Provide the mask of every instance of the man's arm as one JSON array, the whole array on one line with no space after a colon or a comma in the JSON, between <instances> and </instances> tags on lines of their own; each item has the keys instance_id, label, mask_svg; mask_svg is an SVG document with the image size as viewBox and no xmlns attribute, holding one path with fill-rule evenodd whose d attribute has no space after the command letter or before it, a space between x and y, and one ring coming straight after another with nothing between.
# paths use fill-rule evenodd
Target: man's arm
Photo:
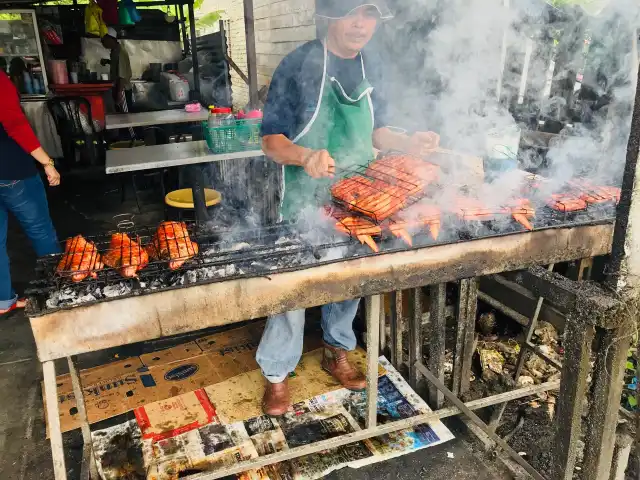
<instances>
[{"instance_id":1,"label":"man's arm","mask_svg":"<svg viewBox=\"0 0 640 480\"><path fill-rule=\"evenodd\" d=\"M282 134L275 134L271 135L265 135L262 140L262 148L265 154L279 164L297 166L304 168L305 172L313 178L319 178L328 176L333 177L335 170L335 162L326 150L321 150L315 151L295 144Z\"/></svg>"},{"instance_id":2,"label":"man's arm","mask_svg":"<svg viewBox=\"0 0 640 480\"><path fill-rule=\"evenodd\" d=\"M326 150L315 151L295 144L291 141L300 129L298 114L302 95L298 81L298 76L300 72L301 59L299 53L294 52L285 58L276 69L271 80L263 112L263 118L261 130L262 140L262 148L266 155L279 164L302 167L313 178L332 176L335 171L335 162Z\"/></svg>"},{"instance_id":3,"label":"man's arm","mask_svg":"<svg viewBox=\"0 0 640 480\"><path fill-rule=\"evenodd\" d=\"M417 132L411 135L394 131L391 128L385 127L374 130L373 135L373 141L374 147L380 150L397 150L419 156L423 156L438 148L440 139L439 135L433 132Z\"/></svg>"}]
</instances>

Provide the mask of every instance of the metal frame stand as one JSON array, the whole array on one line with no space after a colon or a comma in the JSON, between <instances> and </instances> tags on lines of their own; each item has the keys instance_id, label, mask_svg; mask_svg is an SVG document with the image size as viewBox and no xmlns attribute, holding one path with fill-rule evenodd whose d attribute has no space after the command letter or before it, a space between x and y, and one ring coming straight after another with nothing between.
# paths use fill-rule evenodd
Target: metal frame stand
<instances>
[{"instance_id":1,"label":"metal frame stand","mask_svg":"<svg viewBox=\"0 0 640 480\"><path fill-rule=\"evenodd\" d=\"M412 314L409 322L410 354L412 377L415 384L426 379L430 385L431 394L441 395L454 405L433 412L381 425L376 424L377 406L378 365L380 340L381 298L377 295L365 298L366 306L367 341L367 407L366 428L356 432L320 442L264 456L213 472L200 473L184 477L192 480L211 480L318 452L444 418L461 414L467 416L498 443L517 462L539 480L544 480L541 476L475 415L472 411L552 389L558 388L559 382L550 382L541 385L531 386L465 403L459 400L442 382L439 377L442 373L442 355L434 356L430 363L438 374L434 374L422 362L422 307L421 288L409 290ZM56 374L53 361L43 362L47 416L53 457L55 480L67 480L57 398ZM74 359L69 357L68 361L81 422L81 428L85 445L83 451L82 480L97 479L95 460L92 449L91 437L78 370ZM432 315L431 331L436 328L441 339L444 335L444 283L431 287L431 291L438 294L431 297ZM392 314L392 326L395 318L396 328L392 328L392 336L399 331L397 319L403 317L399 291L395 298L398 316ZM395 351L396 357L402 356L402 349ZM439 345L433 351L441 351Z\"/></svg>"}]
</instances>

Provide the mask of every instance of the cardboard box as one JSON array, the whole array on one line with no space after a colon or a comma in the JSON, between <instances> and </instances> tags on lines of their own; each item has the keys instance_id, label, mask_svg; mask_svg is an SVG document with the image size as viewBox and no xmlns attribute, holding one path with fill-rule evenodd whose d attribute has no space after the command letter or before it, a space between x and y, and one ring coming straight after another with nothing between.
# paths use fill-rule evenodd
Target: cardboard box
<instances>
[{"instance_id":1,"label":"cardboard box","mask_svg":"<svg viewBox=\"0 0 640 480\"><path fill-rule=\"evenodd\" d=\"M198 390L136 408L134 411L137 421L142 433L142 438L156 441L172 437L198 428L213 422L216 416L214 408L203 389Z\"/></svg>"},{"instance_id":2,"label":"cardboard box","mask_svg":"<svg viewBox=\"0 0 640 480\"><path fill-rule=\"evenodd\" d=\"M80 371L89 422L93 423L131 411L144 405L189 393L224 381L250 371L259 370L254 357L266 322L256 322L239 328L208 336L177 346L85 370ZM80 427L71 380L68 374L57 377L61 426L63 433ZM305 338L305 351L320 346L321 339L316 334Z\"/></svg>"}]
</instances>

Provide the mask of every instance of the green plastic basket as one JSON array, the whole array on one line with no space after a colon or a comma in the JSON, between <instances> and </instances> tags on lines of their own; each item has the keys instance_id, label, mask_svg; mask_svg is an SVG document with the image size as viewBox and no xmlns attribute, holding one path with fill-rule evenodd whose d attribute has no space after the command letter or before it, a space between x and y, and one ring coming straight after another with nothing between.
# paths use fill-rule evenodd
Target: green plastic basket
<instances>
[{"instance_id":1,"label":"green plastic basket","mask_svg":"<svg viewBox=\"0 0 640 480\"><path fill-rule=\"evenodd\" d=\"M205 139L209 148L212 153L231 153L235 152L259 149L261 143L260 136L261 120L249 119L251 120L236 120L234 125L214 127L209 127L207 122L202 122L202 127Z\"/></svg>"}]
</instances>

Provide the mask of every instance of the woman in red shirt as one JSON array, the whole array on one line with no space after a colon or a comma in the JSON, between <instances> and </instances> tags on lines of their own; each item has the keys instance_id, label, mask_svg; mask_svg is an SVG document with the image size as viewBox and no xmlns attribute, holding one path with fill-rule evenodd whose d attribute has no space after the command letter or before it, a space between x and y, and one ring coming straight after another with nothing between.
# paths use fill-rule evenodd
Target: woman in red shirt
<instances>
[{"instance_id":1,"label":"woman in red shirt","mask_svg":"<svg viewBox=\"0 0 640 480\"><path fill-rule=\"evenodd\" d=\"M25 306L25 301L18 298L11 285L10 268L6 246L9 211L14 215L29 238L38 256L42 256L60 252L60 245L49 214L46 193L34 160L43 165L50 186L58 186L61 179L51 159L43 149L28 122L21 108L19 96L16 88L5 73L0 70L0 314Z\"/></svg>"}]
</instances>

